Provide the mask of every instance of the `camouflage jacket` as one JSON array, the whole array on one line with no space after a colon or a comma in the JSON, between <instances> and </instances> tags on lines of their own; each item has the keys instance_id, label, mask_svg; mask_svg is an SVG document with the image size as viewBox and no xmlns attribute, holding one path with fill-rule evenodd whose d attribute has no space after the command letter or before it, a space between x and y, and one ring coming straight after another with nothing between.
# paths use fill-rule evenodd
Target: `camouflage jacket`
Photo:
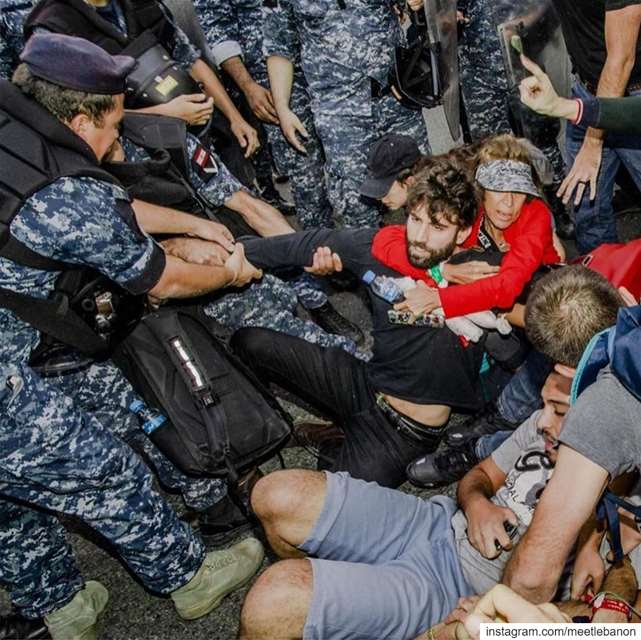
<instances>
[{"instance_id":1,"label":"camouflage jacket","mask_svg":"<svg viewBox=\"0 0 641 640\"><path fill-rule=\"evenodd\" d=\"M87 177L62 177L28 198L11 223L10 232L15 238L37 253L66 263L92 267L134 294L146 292L155 285L165 266L164 252L151 238L141 231L136 222L126 192L119 186ZM0 309L0 363L26 363L39 340L39 333L6 309ZM24 294L45 298L52 292L60 272L32 269L0 256L0 286Z\"/></svg>"},{"instance_id":2,"label":"camouflage jacket","mask_svg":"<svg viewBox=\"0 0 641 640\"><path fill-rule=\"evenodd\" d=\"M389 0L278 0L275 6L264 7L263 36L263 48L266 56L282 56L294 62L300 54L304 73L312 98L314 111L342 115L369 116L371 112L371 77L383 85L387 85L394 47L402 42L402 35L398 19L394 11L394 3Z\"/></svg>"},{"instance_id":3,"label":"camouflage jacket","mask_svg":"<svg viewBox=\"0 0 641 640\"><path fill-rule=\"evenodd\" d=\"M32 7L32 0L0 0L0 77L10 79L13 71L19 62L18 56L23 47L23 35L22 30L24 22Z\"/></svg>"}]
</instances>

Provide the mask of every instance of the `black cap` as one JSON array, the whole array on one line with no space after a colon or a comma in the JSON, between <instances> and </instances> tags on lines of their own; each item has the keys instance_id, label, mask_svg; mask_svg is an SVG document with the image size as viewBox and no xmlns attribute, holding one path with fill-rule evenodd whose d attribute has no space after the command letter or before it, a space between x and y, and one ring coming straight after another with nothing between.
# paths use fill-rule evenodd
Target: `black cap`
<instances>
[{"instance_id":1,"label":"black cap","mask_svg":"<svg viewBox=\"0 0 641 640\"><path fill-rule=\"evenodd\" d=\"M421 153L416 142L411 137L395 134L387 134L376 142L370 150L368 161L368 178L360 185L360 193L365 196L376 199L384 198L401 171L411 168L421 157Z\"/></svg>"},{"instance_id":2,"label":"black cap","mask_svg":"<svg viewBox=\"0 0 641 640\"><path fill-rule=\"evenodd\" d=\"M33 75L63 87L94 94L114 95L125 92L125 79L137 62L131 57L118 55L112 56L100 47L87 40L76 37L51 33L36 33L29 39L20 56L20 60L26 64Z\"/></svg>"}]
</instances>

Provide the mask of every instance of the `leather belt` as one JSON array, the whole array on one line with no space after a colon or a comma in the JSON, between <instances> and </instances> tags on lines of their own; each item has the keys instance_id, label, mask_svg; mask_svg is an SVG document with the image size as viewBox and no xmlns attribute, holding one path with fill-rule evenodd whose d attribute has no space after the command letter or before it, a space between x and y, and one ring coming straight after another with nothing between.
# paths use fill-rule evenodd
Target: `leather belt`
<instances>
[{"instance_id":1,"label":"leather belt","mask_svg":"<svg viewBox=\"0 0 641 640\"><path fill-rule=\"evenodd\" d=\"M428 444L433 445L441 440L443 432L443 428L436 428L427 426L412 419L399 412L391 406L381 392L376 393L376 404L387 418L392 426L404 437L414 443L422 445Z\"/></svg>"}]
</instances>

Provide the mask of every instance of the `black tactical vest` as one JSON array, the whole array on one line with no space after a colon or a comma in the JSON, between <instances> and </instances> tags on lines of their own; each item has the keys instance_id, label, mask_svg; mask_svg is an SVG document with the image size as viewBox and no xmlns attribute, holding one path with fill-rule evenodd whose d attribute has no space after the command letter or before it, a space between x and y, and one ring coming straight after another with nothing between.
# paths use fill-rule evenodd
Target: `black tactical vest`
<instances>
[{"instance_id":1,"label":"black tactical vest","mask_svg":"<svg viewBox=\"0 0 641 640\"><path fill-rule=\"evenodd\" d=\"M189 174L189 165L192 161L188 154L186 125L184 121L157 115L127 112L123 121L122 136L149 152L150 159L140 162L123 162L103 163L104 169L112 173L127 190L131 198L205 217L224 224L235 237L250 235L256 235L239 214L223 207L215 208L197 193L191 184Z\"/></svg>"},{"instance_id":2,"label":"black tactical vest","mask_svg":"<svg viewBox=\"0 0 641 640\"><path fill-rule=\"evenodd\" d=\"M0 79L0 255L25 266L46 271L62 271L54 292L48 299L33 297L0 288L0 307L9 309L44 334L88 354L97 355L105 352L107 345L105 338L72 309L70 302L76 287L84 287L88 280L95 280L98 273L39 255L11 236L9 228L13 219L27 199L46 186L65 176L86 176L117 184L117 180L99 167L94 153L86 143L39 105L25 96L16 86Z\"/></svg>"},{"instance_id":3,"label":"black tactical vest","mask_svg":"<svg viewBox=\"0 0 641 640\"><path fill-rule=\"evenodd\" d=\"M204 216L208 215L208 205L198 195L189 183L189 179L186 124L181 120L155 115L127 112L122 124L122 137L126 138L149 153L150 159L140 162L107 162L103 164L104 169L112 174L127 190L130 197L154 204Z\"/></svg>"}]
</instances>

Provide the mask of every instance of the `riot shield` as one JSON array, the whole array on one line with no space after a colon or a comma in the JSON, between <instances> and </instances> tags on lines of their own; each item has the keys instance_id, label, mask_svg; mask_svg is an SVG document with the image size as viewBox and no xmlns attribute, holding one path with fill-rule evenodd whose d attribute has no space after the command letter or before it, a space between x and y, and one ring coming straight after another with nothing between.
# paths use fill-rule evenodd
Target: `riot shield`
<instances>
[{"instance_id":1,"label":"riot shield","mask_svg":"<svg viewBox=\"0 0 641 640\"><path fill-rule=\"evenodd\" d=\"M456 0L426 0L424 8L430 41L436 52L439 62L439 70L442 89L442 104L452 139L458 139L460 131L460 99L458 69L457 42Z\"/></svg>"},{"instance_id":2,"label":"riot shield","mask_svg":"<svg viewBox=\"0 0 641 640\"><path fill-rule=\"evenodd\" d=\"M495 23L502 51L510 94L509 99L513 128L516 134L529 138L539 147L557 136L559 129L558 122L554 119L539 116L521 103L518 88L520 81L529 74L521 64L516 40L520 39L523 53L542 67L550 77L555 88L559 94L565 96L569 95L570 79L570 64L562 33L559 19L553 5L553 0L498 0L492 3Z\"/></svg>"}]
</instances>

